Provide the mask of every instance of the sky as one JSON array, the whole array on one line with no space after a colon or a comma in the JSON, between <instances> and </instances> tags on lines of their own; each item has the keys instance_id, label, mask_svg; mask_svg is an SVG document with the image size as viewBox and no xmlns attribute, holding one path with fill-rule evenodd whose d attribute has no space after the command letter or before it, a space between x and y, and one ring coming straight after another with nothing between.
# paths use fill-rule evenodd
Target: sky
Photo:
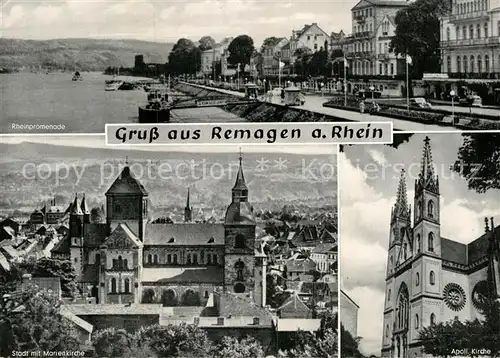
<instances>
[{"instance_id":1,"label":"sky","mask_svg":"<svg viewBox=\"0 0 500 358\"><path fill-rule=\"evenodd\" d=\"M309 145L241 145L230 144L232 145L198 145L136 146L128 145L108 147L117 150L134 150L174 152L205 152L222 153L239 151L240 147L243 153L259 153L263 152L268 153L315 154L336 154L337 150L336 146L332 144L319 144L312 147ZM105 135L53 135L49 136L45 134L41 135L0 135L0 144L17 144L25 142L39 143L75 147L106 148L105 139Z\"/></svg>"},{"instance_id":2,"label":"sky","mask_svg":"<svg viewBox=\"0 0 500 358\"><path fill-rule=\"evenodd\" d=\"M174 42L183 36L196 41L205 35L211 35L217 42L228 36L235 37L242 34L250 35L254 39L254 43L259 46L267 36L291 36L292 29L300 29L306 24L315 22L329 34L333 31L337 32L343 29L345 33L350 33L351 25L350 9L359 1L355 0L277 0L270 1L260 0L205 0L191 1L173 0L167 1L157 0L0 0L1 8L0 36L6 38L35 39L41 40L59 38L96 38L133 39L162 42Z\"/></svg>"},{"instance_id":3,"label":"sky","mask_svg":"<svg viewBox=\"0 0 500 358\"><path fill-rule=\"evenodd\" d=\"M385 291L385 280L391 209L395 202L401 169L406 169L407 175L408 199L413 208L414 182L419 173L425 135L415 134L408 143L401 144L397 149L387 146L362 145L345 147L345 152L339 155L340 220L341 284L346 292L360 307L358 314L358 336L362 338L360 347L363 353L380 355L383 324L383 307ZM452 173L448 168L457 160L457 152L463 141L461 134L430 134L434 166L439 177L441 197L441 236L464 243L469 243L484 233L484 217L494 217L500 224L500 190L490 190L485 194L478 194L467 189L467 182L456 173Z\"/></svg>"}]
</instances>

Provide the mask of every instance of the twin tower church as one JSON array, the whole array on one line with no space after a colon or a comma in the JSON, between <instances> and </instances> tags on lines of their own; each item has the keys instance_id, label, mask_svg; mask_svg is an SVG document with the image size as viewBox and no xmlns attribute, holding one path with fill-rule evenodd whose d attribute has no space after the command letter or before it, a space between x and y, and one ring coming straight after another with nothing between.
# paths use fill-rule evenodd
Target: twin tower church
<instances>
[{"instance_id":1,"label":"twin tower church","mask_svg":"<svg viewBox=\"0 0 500 358\"><path fill-rule=\"evenodd\" d=\"M430 141L426 137L424 147L420 174L415 183L413 226L411 220L412 213L408 203L404 172L401 177L398 189L396 203L392 211L390 227L390 238L386 277L386 290L384 312L384 325L382 343L382 357L407 358L424 356L421 348L418 343L419 333L421 329L434 323L448 321L458 317L461 321L481 319L486 300L491 298L495 299L500 296L500 250L499 246L500 226L495 227L492 220L485 219L485 234L468 244L463 244L440 235L440 194L439 181L434 169L432 161Z\"/></svg>"},{"instance_id":2,"label":"twin tower church","mask_svg":"<svg viewBox=\"0 0 500 358\"><path fill-rule=\"evenodd\" d=\"M71 206L69 224L69 234L52 252L52 257L70 259L74 266L83 289L96 299L97 303L161 303L166 306L193 306L204 305L214 291L230 293L252 299L256 305L265 306L266 257L255 239L256 225L252 207L248 201L248 188L245 181L240 155L240 164L232 194L232 200L227 208L224 223L192 223L188 196L184 223L148 223L148 193L144 187L132 174L129 167L125 167L106 193L106 223L91 223L88 207L76 198Z\"/></svg>"}]
</instances>

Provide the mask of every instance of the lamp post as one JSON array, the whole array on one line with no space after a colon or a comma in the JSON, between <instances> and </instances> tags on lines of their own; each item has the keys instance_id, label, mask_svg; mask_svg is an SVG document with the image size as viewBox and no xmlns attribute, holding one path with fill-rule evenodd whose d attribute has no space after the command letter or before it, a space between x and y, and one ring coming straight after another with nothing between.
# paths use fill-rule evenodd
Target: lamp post
<instances>
[{"instance_id":1,"label":"lamp post","mask_svg":"<svg viewBox=\"0 0 500 358\"><path fill-rule=\"evenodd\" d=\"M453 124L455 120L454 113L454 98L456 94L454 90L451 90L450 93L452 104L452 116Z\"/></svg>"},{"instance_id":2,"label":"lamp post","mask_svg":"<svg viewBox=\"0 0 500 358\"><path fill-rule=\"evenodd\" d=\"M372 84L372 86L369 87L371 88L369 88L372 94L372 105L374 102L374 92L375 88Z\"/></svg>"}]
</instances>

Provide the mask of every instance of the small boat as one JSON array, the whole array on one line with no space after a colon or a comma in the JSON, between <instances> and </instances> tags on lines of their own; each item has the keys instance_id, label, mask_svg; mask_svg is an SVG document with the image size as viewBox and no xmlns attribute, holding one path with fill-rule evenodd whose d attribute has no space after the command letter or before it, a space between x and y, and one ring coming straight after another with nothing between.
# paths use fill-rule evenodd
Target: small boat
<instances>
[{"instance_id":1,"label":"small boat","mask_svg":"<svg viewBox=\"0 0 500 358\"><path fill-rule=\"evenodd\" d=\"M115 91L119 89L124 83L124 81L115 79L111 80L105 81L105 91Z\"/></svg>"},{"instance_id":2,"label":"small boat","mask_svg":"<svg viewBox=\"0 0 500 358\"><path fill-rule=\"evenodd\" d=\"M160 91L153 91L147 94L148 104L145 106L139 106L139 123L165 123L170 121L170 106L168 103L168 94L164 93Z\"/></svg>"}]
</instances>

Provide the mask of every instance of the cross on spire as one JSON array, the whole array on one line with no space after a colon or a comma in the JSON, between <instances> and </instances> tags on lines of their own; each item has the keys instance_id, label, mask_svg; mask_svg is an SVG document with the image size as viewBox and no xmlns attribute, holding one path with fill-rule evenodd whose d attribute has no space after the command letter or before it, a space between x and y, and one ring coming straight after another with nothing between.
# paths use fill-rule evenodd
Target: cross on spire
<instances>
[{"instance_id":1,"label":"cross on spire","mask_svg":"<svg viewBox=\"0 0 500 358\"><path fill-rule=\"evenodd\" d=\"M129 164L128 157L127 155L126 157L126 165L128 165Z\"/></svg>"},{"instance_id":2,"label":"cross on spire","mask_svg":"<svg viewBox=\"0 0 500 358\"><path fill-rule=\"evenodd\" d=\"M410 219L410 212L408 204L407 193L406 183L405 178L405 170L403 169L400 176L399 183L397 191L397 196L396 203L394 207L393 212L394 218L397 217L404 219Z\"/></svg>"},{"instance_id":3,"label":"cross on spire","mask_svg":"<svg viewBox=\"0 0 500 358\"><path fill-rule=\"evenodd\" d=\"M424 189L430 190L430 191L435 193L439 193L439 184L438 179L435 173L433 165L432 154L430 142L430 138L426 137L424 141L424 145L422 158L421 165L421 171L419 175L418 186L416 189L418 189L417 192Z\"/></svg>"},{"instance_id":4,"label":"cross on spire","mask_svg":"<svg viewBox=\"0 0 500 358\"><path fill-rule=\"evenodd\" d=\"M242 150L240 146L239 151L239 156L240 166L242 162Z\"/></svg>"}]
</instances>

